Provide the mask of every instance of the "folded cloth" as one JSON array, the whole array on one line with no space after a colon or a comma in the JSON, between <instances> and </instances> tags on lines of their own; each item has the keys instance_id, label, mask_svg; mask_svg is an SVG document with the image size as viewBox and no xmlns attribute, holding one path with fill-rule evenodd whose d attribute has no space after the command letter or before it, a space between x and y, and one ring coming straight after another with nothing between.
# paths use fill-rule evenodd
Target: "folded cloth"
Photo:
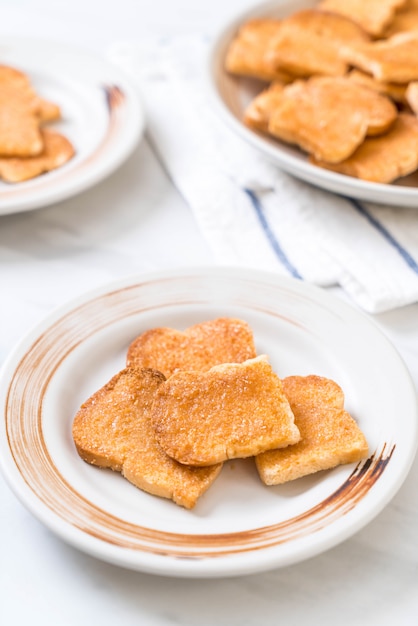
<instances>
[{"instance_id":1,"label":"folded cloth","mask_svg":"<svg viewBox=\"0 0 418 626\"><path fill-rule=\"evenodd\" d=\"M277 271L322 286L340 285L356 304L368 312L375 313L396 308L418 301L418 209L383 206L340 196L312 186L283 172L254 148L237 136L220 120L212 109L205 82L208 42L205 38L191 37L158 41L116 42L109 51L109 57L136 81L146 110L147 122L147 136L174 183L189 205L203 234L210 245L217 263Z\"/></svg>"}]
</instances>

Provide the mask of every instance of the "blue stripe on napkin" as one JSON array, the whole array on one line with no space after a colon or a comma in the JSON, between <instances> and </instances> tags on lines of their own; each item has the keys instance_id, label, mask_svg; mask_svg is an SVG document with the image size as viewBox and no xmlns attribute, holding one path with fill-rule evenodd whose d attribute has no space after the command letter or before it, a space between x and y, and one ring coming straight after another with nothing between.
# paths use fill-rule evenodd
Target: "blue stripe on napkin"
<instances>
[{"instance_id":1,"label":"blue stripe on napkin","mask_svg":"<svg viewBox=\"0 0 418 626\"><path fill-rule=\"evenodd\" d=\"M255 192L245 187L243 190L251 202L264 233L268 240L274 252L279 260L291 275L296 278L301 279L303 278L295 266L291 262L285 253L271 228L263 210L262 204Z\"/></svg>"},{"instance_id":2,"label":"blue stripe on napkin","mask_svg":"<svg viewBox=\"0 0 418 626\"><path fill-rule=\"evenodd\" d=\"M391 244L397 251L410 268L415 272L418 273L418 264L410 254L376 218L359 202L357 200L350 198L346 198L357 211L381 234L387 242Z\"/></svg>"}]
</instances>

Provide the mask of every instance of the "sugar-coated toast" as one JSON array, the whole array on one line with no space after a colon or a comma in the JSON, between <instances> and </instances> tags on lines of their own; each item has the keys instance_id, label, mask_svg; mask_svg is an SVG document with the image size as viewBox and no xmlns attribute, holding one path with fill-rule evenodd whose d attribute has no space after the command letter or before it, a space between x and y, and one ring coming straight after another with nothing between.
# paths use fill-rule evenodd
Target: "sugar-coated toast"
<instances>
[{"instance_id":1,"label":"sugar-coated toast","mask_svg":"<svg viewBox=\"0 0 418 626\"><path fill-rule=\"evenodd\" d=\"M283 388L295 417L295 422L300 431L301 441L284 449L270 450L255 457L256 465L262 481L268 485L281 484L321 470L329 469L341 464L356 462L367 457L368 445L365 437L354 419L344 409L344 395L338 383L326 378L313 375L309 376L290 376L282 380Z\"/></svg>"},{"instance_id":2,"label":"sugar-coated toast","mask_svg":"<svg viewBox=\"0 0 418 626\"><path fill-rule=\"evenodd\" d=\"M13 183L25 181L62 166L74 156L75 152L73 145L65 136L51 129L41 129L41 136L43 140L43 149L40 155L25 157L0 157L0 178L7 182Z\"/></svg>"},{"instance_id":3,"label":"sugar-coated toast","mask_svg":"<svg viewBox=\"0 0 418 626\"><path fill-rule=\"evenodd\" d=\"M221 470L221 463L213 467L193 468L178 463L167 456L156 442L150 420L150 410L158 389L165 379L161 373L150 369L131 368L122 370L84 403L74 418L72 432L77 451L83 460L91 464L121 472L129 481L139 488L151 494L171 499L176 503L188 509L193 508L197 500L213 482Z\"/></svg>"},{"instance_id":4,"label":"sugar-coated toast","mask_svg":"<svg viewBox=\"0 0 418 626\"><path fill-rule=\"evenodd\" d=\"M25 157L39 154L43 147L43 142L39 127L39 118L37 114L37 97L26 75L18 70L8 66L0 65L0 156L8 156Z\"/></svg>"},{"instance_id":5,"label":"sugar-coated toast","mask_svg":"<svg viewBox=\"0 0 418 626\"><path fill-rule=\"evenodd\" d=\"M167 377L180 370L208 370L213 366L221 363L234 362L239 363L256 356L253 334L248 324L241 320L233 318L219 318L191 326L183 332L172 328L154 328L144 332L129 345L127 356L127 366L155 368L160 371Z\"/></svg>"},{"instance_id":6,"label":"sugar-coated toast","mask_svg":"<svg viewBox=\"0 0 418 626\"><path fill-rule=\"evenodd\" d=\"M267 59L267 54L277 34L280 27L280 20L272 19L253 19L243 24L233 39L228 47L225 60L225 67L227 71L234 75L251 77L266 81L276 80L280 80L287 83L293 79L288 73L279 69L275 69Z\"/></svg>"},{"instance_id":7,"label":"sugar-coated toast","mask_svg":"<svg viewBox=\"0 0 418 626\"><path fill-rule=\"evenodd\" d=\"M331 164L311 158L312 163L330 170L369 181L383 183L390 183L417 170L418 166L418 120L416 116L406 113L400 113L390 130L382 136L367 138L351 156L339 163Z\"/></svg>"},{"instance_id":8,"label":"sugar-coated toast","mask_svg":"<svg viewBox=\"0 0 418 626\"><path fill-rule=\"evenodd\" d=\"M156 394L151 417L156 439L168 455L180 462L196 466L205 466L221 462L227 459L252 456L264 450L288 445L297 442L301 436L294 423L294 418L280 380L273 371L265 355L240 363L216 365L207 372L178 371L158 387Z\"/></svg>"},{"instance_id":9,"label":"sugar-coated toast","mask_svg":"<svg viewBox=\"0 0 418 626\"><path fill-rule=\"evenodd\" d=\"M306 9L294 13L281 21L277 35L271 43L270 48L266 56L269 63L278 70L285 71L296 77L309 77L315 75L342 76L347 72L348 66L347 62L339 56L338 51L342 45L348 43L369 41L370 37L359 25L344 16L312 9Z\"/></svg>"},{"instance_id":10,"label":"sugar-coated toast","mask_svg":"<svg viewBox=\"0 0 418 626\"><path fill-rule=\"evenodd\" d=\"M389 98L343 77L313 77L305 81L298 81L286 87L277 95L277 104L269 119L268 129L271 134L287 142L296 144L319 160L331 163L337 163L349 157L361 144L367 135L377 135L389 129L397 117L397 109Z\"/></svg>"}]
</instances>

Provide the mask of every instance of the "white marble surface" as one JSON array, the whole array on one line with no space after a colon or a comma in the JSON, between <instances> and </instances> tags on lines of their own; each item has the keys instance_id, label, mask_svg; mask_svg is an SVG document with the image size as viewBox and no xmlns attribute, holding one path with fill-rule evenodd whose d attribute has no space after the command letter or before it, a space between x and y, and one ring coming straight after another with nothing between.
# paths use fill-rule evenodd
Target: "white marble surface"
<instances>
[{"instance_id":1,"label":"white marble surface","mask_svg":"<svg viewBox=\"0 0 418 626\"><path fill-rule=\"evenodd\" d=\"M100 562L73 549L54 536L26 511L0 477L0 623L20 626L24 624L71 626L77 624L168 626L178 624L188 626L300 625L362 624L416 626L418 617L418 460L401 489L384 511L353 538L316 558L288 568L242 578L211 580L176 580L133 572ZM104 182L72 199L36 211L0 217L0 363L25 333L53 308L87 290L115 278L142 271L213 263L211 253L197 228L190 211L171 184L145 139L126 163ZM0 6L0 33L49 36L104 51L114 40L172 33L213 32L226 18L251 2L211 0L112 0L100 1L3 0ZM375 317L379 325L399 349L418 387L418 304Z\"/></svg>"}]
</instances>

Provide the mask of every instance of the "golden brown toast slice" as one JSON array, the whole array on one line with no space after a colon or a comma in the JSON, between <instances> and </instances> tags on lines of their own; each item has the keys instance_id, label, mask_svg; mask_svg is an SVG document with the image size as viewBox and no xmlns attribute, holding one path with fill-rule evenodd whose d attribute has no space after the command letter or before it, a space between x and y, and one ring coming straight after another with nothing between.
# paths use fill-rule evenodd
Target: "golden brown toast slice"
<instances>
[{"instance_id":1,"label":"golden brown toast slice","mask_svg":"<svg viewBox=\"0 0 418 626\"><path fill-rule=\"evenodd\" d=\"M36 111L41 124L47 122L57 121L57 120L61 119L61 111L60 106L53 102L40 97L38 97L36 101Z\"/></svg>"},{"instance_id":2,"label":"golden brown toast slice","mask_svg":"<svg viewBox=\"0 0 418 626\"><path fill-rule=\"evenodd\" d=\"M395 102L401 104L407 104L406 91L408 84L386 82L377 80L370 75L358 70L352 69L347 76L348 79L358 84L362 85L389 97Z\"/></svg>"},{"instance_id":3,"label":"golden brown toast slice","mask_svg":"<svg viewBox=\"0 0 418 626\"><path fill-rule=\"evenodd\" d=\"M37 97L27 76L22 72L12 67L0 65L0 156L32 156L40 153L43 148L43 143L39 128L39 118L37 114Z\"/></svg>"},{"instance_id":4,"label":"golden brown toast slice","mask_svg":"<svg viewBox=\"0 0 418 626\"><path fill-rule=\"evenodd\" d=\"M16 105L12 100L6 104L0 105L0 157L5 156L26 157L40 154L43 149L43 145L42 136L39 129L39 119L33 110L24 109Z\"/></svg>"},{"instance_id":5,"label":"golden brown toast slice","mask_svg":"<svg viewBox=\"0 0 418 626\"><path fill-rule=\"evenodd\" d=\"M244 114L244 123L249 127L262 132L267 133L270 119L276 108L281 105L284 86L284 84L279 82L273 82L269 87L264 90L253 99L247 107Z\"/></svg>"},{"instance_id":6,"label":"golden brown toast slice","mask_svg":"<svg viewBox=\"0 0 418 626\"><path fill-rule=\"evenodd\" d=\"M61 116L61 111L59 106L55 103L38 96L31 84L29 77L23 72L13 67L4 65L0 65L0 103L2 104L11 98L17 100L19 105L31 110L36 114L41 121L53 121L58 120Z\"/></svg>"},{"instance_id":7,"label":"golden brown toast slice","mask_svg":"<svg viewBox=\"0 0 418 626\"><path fill-rule=\"evenodd\" d=\"M362 27L367 32L371 35L376 37L381 36L393 21L397 11L407 5L408 0L322 0L318 6L319 9L339 14L351 19Z\"/></svg>"},{"instance_id":8,"label":"golden brown toast slice","mask_svg":"<svg viewBox=\"0 0 418 626\"><path fill-rule=\"evenodd\" d=\"M264 450L288 445L299 441L299 432L294 423L293 415L279 379L263 355L240 364L223 364L215 366L206 372L178 371L160 386L156 394L151 417L156 439L167 454L181 463L197 466L206 466L234 458L253 456Z\"/></svg>"},{"instance_id":9,"label":"golden brown toast slice","mask_svg":"<svg viewBox=\"0 0 418 626\"><path fill-rule=\"evenodd\" d=\"M356 462L367 457L368 445L364 435L353 418L344 409L344 395L340 387L332 380L313 375L304 377L300 376L291 376L282 380L283 388L295 416L295 422L300 431L301 439L298 443L283 449L273 450L257 455L255 461L261 480L268 485L281 484L319 471L329 469L341 464Z\"/></svg>"},{"instance_id":10,"label":"golden brown toast slice","mask_svg":"<svg viewBox=\"0 0 418 626\"><path fill-rule=\"evenodd\" d=\"M293 79L288 73L274 68L269 61L266 56L275 37L279 28L280 20L270 19L254 19L247 22L241 26L237 34L228 46L225 62L225 67L227 71L234 75L251 77L266 81L279 80L285 82L289 82Z\"/></svg>"},{"instance_id":11,"label":"golden brown toast slice","mask_svg":"<svg viewBox=\"0 0 418 626\"><path fill-rule=\"evenodd\" d=\"M418 80L418 32L401 32L387 39L375 41L376 42L350 44L342 47L340 51L341 58L356 67L370 74L377 80L398 83L407 83L414 80Z\"/></svg>"},{"instance_id":12,"label":"golden brown toast slice","mask_svg":"<svg viewBox=\"0 0 418 626\"><path fill-rule=\"evenodd\" d=\"M29 80L24 72L21 71L16 68L6 65L0 64L0 81L1 93L4 93L4 90L14 89L12 90L18 89L24 92L29 84Z\"/></svg>"},{"instance_id":13,"label":"golden brown toast slice","mask_svg":"<svg viewBox=\"0 0 418 626\"><path fill-rule=\"evenodd\" d=\"M78 452L82 459L91 464L121 472L129 481L139 488L151 494L171 499L176 503L186 508L192 508L198 499L214 481L221 469L221 463L213 467L199 468L191 468L180 464L167 456L156 442L150 420L151 407L158 389L165 379L161 373L150 369L132 369L124 369L116 375L103 387L91 396L82 406L74 418L72 430L73 438Z\"/></svg>"},{"instance_id":14,"label":"golden brown toast slice","mask_svg":"<svg viewBox=\"0 0 418 626\"><path fill-rule=\"evenodd\" d=\"M401 113L392 127L387 133L378 137L367 138L361 146L347 159L337 164L331 164L311 158L311 162L316 165L333 171L365 180L380 183L390 183L399 178L414 172L418 169L418 120L414 114Z\"/></svg>"},{"instance_id":15,"label":"golden brown toast slice","mask_svg":"<svg viewBox=\"0 0 418 626\"><path fill-rule=\"evenodd\" d=\"M267 59L276 69L284 71L298 77L308 77L314 75L323 75L340 76L346 74L348 67L347 62L339 56L338 51L342 45L357 42L366 42L370 39L366 32L358 25L351 20L343 16L311 9L307 9L293 13L290 17L282 20L276 36L267 55Z\"/></svg>"},{"instance_id":16,"label":"golden brown toast slice","mask_svg":"<svg viewBox=\"0 0 418 626\"><path fill-rule=\"evenodd\" d=\"M0 157L30 157L40 155L44 150L44 139L40 129L40 124L58 120L61 116L60 107L54 103L38 96L34 90L28 77L25 73L10 66L0 65Z\"/></svg>"},{"instance_id":17,"label":"golden brown toast slice","mask_svg":"<svg viewBox=\"0 0 418 626\"><path fill-rule=\"evenodd\" d=\"M401 32L405 32L418 31L418 0L408 0L404 7L398 10L390 24L386 29L383 35L386 38Z\"/></svg>"},{"instance_id":18,"label":"golden brown toast slice","mask_svg":"<svg viewBox=\"0 0 418 626\"><path fill-rule=\"evenodd\" d=\"M389 98L351 81L344 77L313 77L306 81L298 81L284 88L282 94L278 94L275 110L271 115L268 129L271 134L287 142L295 144L318 159L331 163L337 163L349 157L363 141L366 135L382 133L394 123L398 110Z\"/></svg>"},{"instance_id":19,"label":"golden brown toast slice","mask_svg":"<svg viewBox=\"0 0 418 626\"><path fill-rule=\"evenodd\" d=\"M256 356L253 334L248 324L241 320L233 318L219 318L191 326L183 332L175 329L165 327L150 329L139 336L129 346L127 356L127 366L148 367L161 371L167 377L180 370L207 370L217 364L229 362L241 362Z\"/></svg>"},{"instance_id":20,"label":"golden brown toast slice","mask_svg":"<svg viewBox=\"0 0 418 626\"><path fill-rule=\"evenodd\" d=\"M51 171L63 165L67 162L74 156L75 152L73 145L68 139L59 133L50 129L42 129L41 134L43 141L43 149L40 155L29 157L0 157L0 178L7 182L14 183L25 181L35 177L43 173Z\"/></svg>"}]
</instances>

